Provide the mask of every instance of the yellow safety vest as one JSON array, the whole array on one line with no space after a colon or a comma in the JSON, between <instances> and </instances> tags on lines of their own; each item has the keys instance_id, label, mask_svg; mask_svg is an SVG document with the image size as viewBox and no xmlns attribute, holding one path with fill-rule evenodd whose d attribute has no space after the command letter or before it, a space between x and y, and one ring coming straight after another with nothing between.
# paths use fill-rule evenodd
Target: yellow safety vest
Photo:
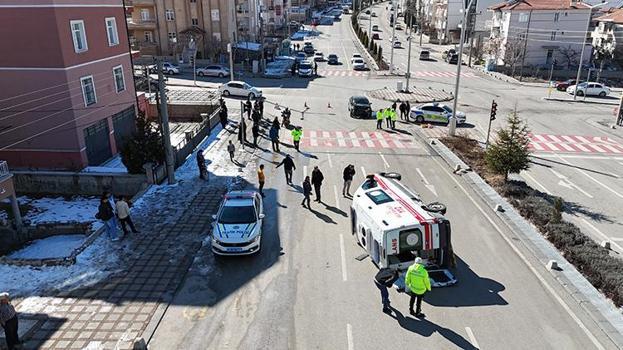
<instances>
[{"instance_id":1,"label":"yellow safety vest","mask_svg":"<svg viewBox=\"0 0 623 350\"><path fill-rule=\"evenodd\" d=\"M376 119L378 120L382 120L384 116L383 117L383 113L380 109L378 112L377 110Z\"/></svg>"},{"instance_id":2,"label":"yellow safety vest","mask_svg":"<svg viewBox=\"0 0 623 350\"><path fill-rule=\"evenodd\" d=\"M296 130L298 129L294 129L291 133L292 137L294 141L300 141L300 140L302 136L302 131Z\"/></svg>"},{"instance_id":3,"label":"yellow safety vest","mask_svg":"<svg viewBox=\"0 0 623 350\"><path fill-rule=\"evenodd\" d=\"M420 295L424 294L427 291L431 291L430 281L427 270L420 264L413 264L408 268L405 279L405 283L409 291L415 294Z\"/></svg>"}]
</instances>

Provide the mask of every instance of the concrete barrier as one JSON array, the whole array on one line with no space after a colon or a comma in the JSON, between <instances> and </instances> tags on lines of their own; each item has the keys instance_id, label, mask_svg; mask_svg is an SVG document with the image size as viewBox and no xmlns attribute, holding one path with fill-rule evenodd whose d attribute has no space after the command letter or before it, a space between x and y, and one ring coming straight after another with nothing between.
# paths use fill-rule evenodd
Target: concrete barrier
<instances>
[{"instance_id":1,"label":"concrete barrier","mask_svg":"<svg viewBox=\"0 0 623 350\"><path fill-rule=\"evenodd\" d=\"M86 195L99 196L105 191L111 191L114 195L133 196L147 185L147 179L145 175L141 174L136 175L119 173L87 173L44 171L13 171L14 183L16 192L22 195L36 194L77 195Z\"/></svg>"}]
</instances>

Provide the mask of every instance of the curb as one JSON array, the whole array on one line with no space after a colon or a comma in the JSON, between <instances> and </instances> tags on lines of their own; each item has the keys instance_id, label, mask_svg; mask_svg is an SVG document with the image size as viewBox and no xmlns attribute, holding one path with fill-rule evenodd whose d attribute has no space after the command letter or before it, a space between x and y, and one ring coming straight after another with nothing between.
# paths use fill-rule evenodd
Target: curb
<instances>
[{"instance_id":1,"label":"curb","mask_svg":"<svg viewBox=\"0 0 623 350\"><path fill-rule=\"evenodd\" d=\"M519 215L515 209L476 173L472 171L465 174L466 183L491 209L497 204L502 204L505 212L495 212L496 216L500 218L509 229L518 236L523 243L543 267L550 260L558 261L561 271L549 271L552 275L577 303L591 318L610 340L619 347L623 347L623 318L620 311L579 272L573 265L569 263L555 247L525 219ZM451 167L459 163L464 169L468 167L464 162L440 141L436 139L436 145L430 147ZM427 141L425 136L416 130L417 135Z\"/></svg>"},{"instance_id":2,"label":"curb","mask_svg":"<svg viewBox=\"0 0 623 350\"><path fill-rule=\"evenodd\" d=\"M619 106L619 102L599 101L574 100L572 99L559 98L543 97L542 100L547 101L569 102L574 103L582 103L589 104L604 105Z\"/></svg>"}]
</instances>

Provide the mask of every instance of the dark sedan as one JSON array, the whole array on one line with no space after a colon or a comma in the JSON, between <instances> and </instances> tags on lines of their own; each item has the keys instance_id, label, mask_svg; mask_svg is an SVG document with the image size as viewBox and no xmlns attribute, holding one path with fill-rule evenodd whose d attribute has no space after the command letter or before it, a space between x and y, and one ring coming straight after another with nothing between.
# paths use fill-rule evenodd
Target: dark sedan
<instances>
[{"instance_id":1,"label":"dark sedan","mask_svg":"<svg viewBox=\"0 0 623 350\"><path fill-rule=\"evenodd\" d=\"M349 99L349 107L350 116L356 118L371 118L372 116L371 103L366 97L362 96L354 96Z\"/></svg>"},{"instance_id":2,"label":"dark sedan","mask_svg":"<svg viewBox=\"0 0 623 350\"><path fill-rule=\"evenodd\" d=\"M566 89L570 86L576 85L576 80L574 79L569 79L569 80L558 82L555 84L555 88L559 91L566 91Z\"/></svg>"},{"instance_id":3,"label":"dark sedan","mask_svg":"<svg viewBox=\"0 0 623 350\"><path fill-rule=\"evenodd\" d=\"M330 54L327 56L328 64L331 65L337 65L339 64L339 60L337 55L335 54Z\"/></svg>"}]
</instances>

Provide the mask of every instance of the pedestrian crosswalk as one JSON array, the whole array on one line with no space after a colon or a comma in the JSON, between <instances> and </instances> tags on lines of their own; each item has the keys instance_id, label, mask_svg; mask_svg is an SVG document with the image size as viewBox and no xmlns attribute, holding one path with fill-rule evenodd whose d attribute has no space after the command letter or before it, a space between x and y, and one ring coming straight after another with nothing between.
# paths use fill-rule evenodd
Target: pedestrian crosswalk
<instances>
[{"instance_id":1,"label":"pedestrian crosswalk","mask_svg":"<svg viewBox=\"0 0 623 350\"><path fill-rule=\"evenodd\" d=\"M416 71L412 73L412 76L417 77L436 77L451 78L455 78L456 76L456 72L454 71ZM460 77L467 78L473 78L477 77L474 73L470 72L462 72Z\"/></svg>"},{"instance_id":2,"label":"pedestrian crosswalk","mask_svg":"<svg viewBox=\"0 0 623 350\"><path fill-rule=\"evenodd\" d=\"M329 77L344 77L363 76L367 76L369 72L365 71L345 70L319 70L319 75Z\"/></svg>"},{"instance_id":3,"label":"pedestrian crosswalk","mask_svg":"<svg viewBox=\"0 0 623 350\"><path fill-rule=\"evenodd\" d=\"M531 141L529 146L532 151L537 152L566 153L587 153L610 154L623 154L623 145L615 140L606 136L600 136L559 135L543 134L530 134Z\"/></svg>"},{"instance_id":4,"label":"pedestrian crosswalk","mask_svg":"<svg viewBox=\"0 0 623 350\"><path fill-rule=\"evenodd\" d=\"M320 130L305 130L301 145L304 147L317 148L379 148L408 149L419 148L411 135L395 132L379 131L352 131Z\"/></svg>"}]
</instances>

